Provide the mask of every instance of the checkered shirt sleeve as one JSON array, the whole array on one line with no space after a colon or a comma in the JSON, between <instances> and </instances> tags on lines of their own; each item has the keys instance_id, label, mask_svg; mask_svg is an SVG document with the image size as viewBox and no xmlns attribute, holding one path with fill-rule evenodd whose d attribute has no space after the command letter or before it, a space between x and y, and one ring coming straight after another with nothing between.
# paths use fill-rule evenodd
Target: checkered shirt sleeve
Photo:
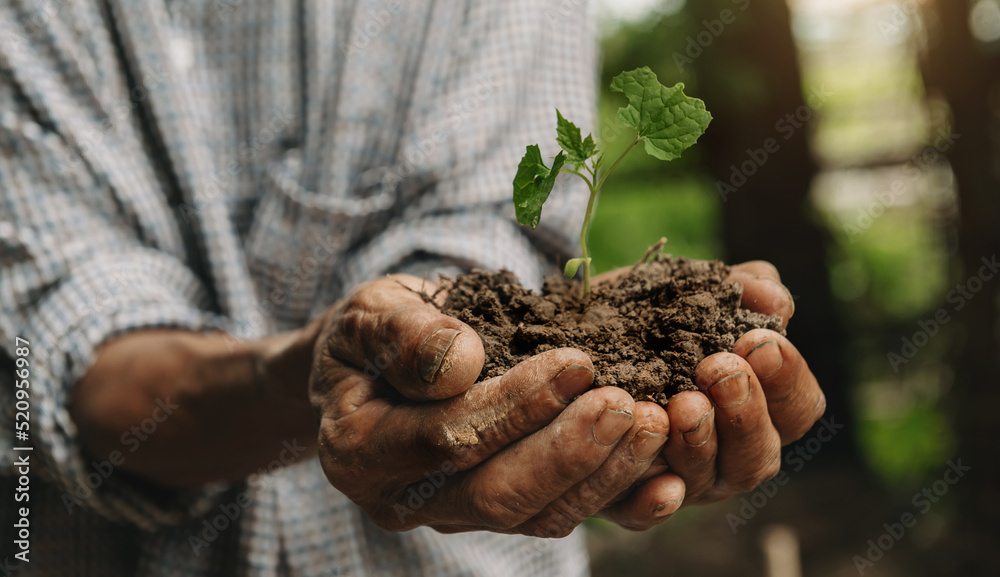
<instances>
[{"instance_id":1,"label":"checkered shirt sleeve","mask_svg":"<svg viewBox=\"0 0 1000 577\"><path fill-rule=\"evenodd\" d=\"M525 539L484 534L449 537L421 529L397 537L383 534L326 482L315 461L262 473L242 484L207 487L165 498L125 475L114 474L93 483L93 459L81 453L68 407L74 385L93 363L97 347L116 335L153 326L224 332L243 340L302 325L357 284L390 272L508 267L533 287L563 258L579 225L586 191L576 184L559 183L538 231L528 231L513 221L510 181L526 144L537 143L552 156L556 107L588 130L593 125L595 54L591 21L583 0L301 0L171 0L1 0L0 5L0 360L14 358L15 336L30 341L32 353L32 437L46 481L36 508L40 519L73 518L76 529L38 547L64 570L81 549L85 527L134 526L142 530L126 539L138 574L161 575L577 574L587 570L576 537L542 547ZM191 544L204 522L239 494L248 498L238 527L203 552ZM0 375L0 476L11 476L13 381Z\"/></svg>"}]
</instances>

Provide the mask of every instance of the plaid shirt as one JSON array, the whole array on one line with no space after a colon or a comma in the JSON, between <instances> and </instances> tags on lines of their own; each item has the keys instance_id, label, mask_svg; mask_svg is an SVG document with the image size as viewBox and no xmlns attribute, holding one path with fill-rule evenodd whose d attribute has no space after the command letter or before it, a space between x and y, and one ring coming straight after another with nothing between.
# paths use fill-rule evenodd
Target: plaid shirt
<instances>
[{"instance_id":1,"label":"plaid shirt","mask_svg":"<svg viewBox=\"0 0 1000 577\"><path fill-rule=\"evenodd\" d=\"M588 128L593 123L595 48L585 0L299 0L177 0L1 0L0 5L0 427L0 574L37 575L576 575L587 571L579 535L557 542L483 533L445 536L426 529L386 534L326 481L315 458L285 467L300 445L293 438L269 466L242 483L166 494L117 469L143 437L124 433L121 450L106 456L82 456L67 405L74 384L93 363L96 346L117 333L154 326L223 331L245 340L301 325L360 282L390 272L509 267L530 285L537 285L579 225L581 210L547 206L544 227L528 233L512 220L509 183L525 144L538 142L552 154L556 107ZM13 559L16 471L13 364L17 336L31 342L31 563L17 565ZM583 203L581 187L554 191L552 203ZM142 431L155 435L155 420L145 420Z\"/></svg>"}]
</instances>

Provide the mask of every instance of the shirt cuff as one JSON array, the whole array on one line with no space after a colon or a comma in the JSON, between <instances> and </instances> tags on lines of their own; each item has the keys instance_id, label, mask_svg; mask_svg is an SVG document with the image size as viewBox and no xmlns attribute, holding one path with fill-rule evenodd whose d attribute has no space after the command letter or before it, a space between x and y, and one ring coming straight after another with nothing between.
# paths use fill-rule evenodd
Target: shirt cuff
<instances>
[{"instance_id":1,"label":"shirt cuff","mask_svg":"<svg viewBox=\"0 0 1000 577\"><path fill-rule=\"evenodd\" d=\"M70 514L82 507L90 508L112 520L131 523L145 529L173 523L207 510L225 486L218 485L190 491L163 493L119 470L137 447L131 441L106 455L83 456L68 408L74 385L94 363L98 346L115 335L148 327L173 327L195 331L226 330L225 318L205 312L211 302L201 282L184 264L169 255L151 249L133 248L114 255L100 256L73 265L57 286L46 293L24 316L24 333L17 336L29 341L30 382L32 459L38 458L44 475L63 491L62 501ZM12 427L0 432L0 445L13 445ZM13 358L13 336L4 345ZM3 395L13 397L13 387L4 387ZM4 448L0 455L8 456L14 452Z\"/></svg>"}]
</instances>

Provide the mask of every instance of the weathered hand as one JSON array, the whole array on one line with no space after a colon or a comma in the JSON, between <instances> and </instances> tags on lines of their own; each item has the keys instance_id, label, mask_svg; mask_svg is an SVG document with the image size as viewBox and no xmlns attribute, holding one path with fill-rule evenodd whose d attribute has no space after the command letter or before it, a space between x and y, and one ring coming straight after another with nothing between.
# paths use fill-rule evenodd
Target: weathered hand
<instances>
[{"instance_id":1,"label":"weathered hand","mask_svg":"<svg viewBox=\"0 0 1000 577\"><path fill-rule=\"evenodd\" d=\"M316 348L310 386L312 404L320 414L319 457L328 480L363 509L382 529L404 530L425 524L444 532L483 530L553 537L566 535L586 518L597 513L645 475L664 471L663 464L649 468L662 447L669 427L666 412L654 403L636 402L621 389L610 387L589 390L594 376L589 357L575 349L551 350L525 361L502 376L473 385L485 360L481 342L471 327L439 312L419 295L401 286L420 287L421 280L401 275L366 283L331 308L325 317ZM614 505L615 519L630 527L651 523L659 506L684 494L680 480L643 488Z\"/></svg>"},{"instance_id":2,"label":"weathered hand","mask_svg":"<svg viewBox=\"0 0 1000 577\"><path fill-rule=\"evenodd\" d=\"M804 435L825 411L825 398L806 362L788 339L773 331L758 328L747 333L738 340L732 353L719 353L703 359L696 371L696 383L703 392L683 392L673 398L667 407L671 425L670 439L664 451L672 472L684 479L686 486L685 504L709 503L723 499L735 493L748 491L774 476L780 468L780 448ZM794 311L794 302L773 266L762 260L734 266L728 280L743 284L742 306L761 313L780 315L787 323Z\"/></svg>"},{"instance_id":3,"label":"weathered hand","mask_svg":"<svg viewBox=\"0 0 1000 577\"><path fill-rule=\"evenodd\" d=\"M686 391L674 396L667 407L670 435L662 453L669 466L669 472L655 476L652 468L630 499L634 501L645 492L664 494L671 492L684 498L669 503L663 515L647 524L633 525L622 523L620 515L629 509L619 503L601 515L637 529L644 529L662 521L683 505L711 503L751 489L775 475L780 467L780 450L782 446L800 438L825 412L825 398L804 359L787 339L774 331L758 329L747 332L737 341L732 353L717 353L706 358L697 366L695 382L702 391ZM761 260L734 266L727 280L743 284L742 306L757 312L782 316L785 326L794 312L794 303L773 265Z\"/></svg>"}]
</instances>

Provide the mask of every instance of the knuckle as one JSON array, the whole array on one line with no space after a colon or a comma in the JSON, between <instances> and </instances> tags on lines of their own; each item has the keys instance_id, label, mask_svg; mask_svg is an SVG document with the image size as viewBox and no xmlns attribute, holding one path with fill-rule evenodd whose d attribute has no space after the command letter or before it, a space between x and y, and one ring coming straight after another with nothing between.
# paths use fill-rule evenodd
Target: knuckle
<instances>
[{"instance_id":1,"label":"knuckle","mask_svg":"<svg viewBox=\"0 0 1000 577\"><path fill-rule=\"evenodd\" d=\"M795 442L802 438L811 428L811 423L807 425L801 424L799 426L792 428L789 432L782 434L782 441L783 445Z\"/></svg>"},{"instance_id":2,"label":"knuckle","mask_svg":"<svg viewBox=\"0 0 1000 577\"><path fill-rule=\"evenodd\" d=\"M641 473L641 466L626 460L624 466L615 468L605 467L594 473L575 490L575 496L578 503L585 504L593 512L610 501L636 481Z\"/></svg>"},{"instance_id":3,"label":"knuckle","mask_svg":"<svg viewBox=\"0 0 1000 577\"><path fill-rule=\"evenodd\" d=\"M351 438L345 431L340 419L328 418L322 418L320 422L319 432L320 446L325 448L329 451L335 451L343 444L345 439Z\"/></svg>"},{"instance_id":4,"label":"knuckle","mask_svg":"<svg viewBox=\"0 0 1000 577\"><path fill-rule=\"evenodd\" d=\"M508 504L514 501L493 495L488 496L482 491L473 491L470 496L469 512L474 519L483 526L501 530L507 530L515 528L529 518L530 514Z\"/></svg>"},{"instance_id":5,"label":"knuckle","mask_svg":"<svg viewBox=\"0 0 1000 577\"><path fill-rule=\"evenodd\" d=\"M442 462L449 461L454 462L458 470L468 469L482 461L482 455L486 446L479 430L475 427L467 423L454 423L440 420L435 418L424 422L421 434L424 440L423 444L433 458Z\"/></svg>"},{"instance_id":6,"label":"knuckle","mask_svg":"<svg viewBox=\"0 0 1000 577\"><path fill-rule=\"evenodd\" d=\"M568 527L570 531L591 516L597 510L591 510L582 506L578 503L571 503L566 498L561 498L552 504L551 511L546 517L563 526Z\"/></svg>"},{"instance_id":7,"label":"knuckle","mask_svg":"<svg viewBox=\"0 0 1000 577\"><path fill-rule=\"evenodd\" d=\"M366 334L369 322L369 315L365 308L360 306L356 306L358 299L354 298L349 303L345 311L339 316L339 327L341 335L349 342L357 342Z\"/></svg>"},{"instance_id":8,"label":"knuckle","mask_svg":"<svg viewBox=\"0 0 1000 577\"><path fill-rule=\"evenodd\" d=\"M557 539L565 537L570 534L593 513L585 509L578 504L571 503L564 498L560 498L549 506L543 512L524 524L523 533L542 538L550 538Z\"/></svg>"},{"instance_id":9,"label":"knuckle","mask_svg":"<svg viewBox=\"0 0 1000 577\"><path fill-rule=\"evenodd\" d=\"M715 474L705 476L700 482L696 481L689 486L687 494L691 500L699 500L705 496L716 484L717 478Z\"/></svg>"},{"instance_id":10,"label":"knuckle","mask_svg":"<svg viewBox=\"0 0 1000 577\"><path fill-rule=\"evenodd\" d=\"M360 343L374 331L379 320L379 305L377 299L374 299L371 290L377 288L377 284L364 285L347 296L337 311L334 318L334 327L347 342Z\"/></svg>"},{"instance_id":11,"label":"knuckle","mask_svg":"<svg viewBox=\"0 0 1000 577\"><path fill-rule=\"evenodd\" d=\"M807 434L826 411L827 405L825 395L816 385L814 394L804 394L802 400L796 404L796 409L788 413L790 423L783 427L782 436L782 444L787 444L799 440Z\"/></svg>"},{"instance_id":12,"label":"knuckle","mask_svg":"<svg viewBox=\"0 0 1000 577\"><path fill-rule=\"evenodd\" d=\"M776 457L765 460L763 465L756 469L750 474L746 476L738 478L735 482L729 484L740 493L753 491L757 487L777 475L780 470L780 458Z\"/></svg>"},{"instance_id":13,"label":"knuckle","mask_svg":"<svg viewBox=\"0 0 1000 577\"><path fill-rule=\"evenodd\" d=\"M769 461L768 465L761 470L758 476L758 485L772 479L780 472L781 466L781 462L780 457L775 457Z\"/></svg>"},{"instance_id":14,"label":"knuckle","mask_svg":"<svg viewBox=\"0 0 1000 577\"><path fill-rule=\"evenodd\" d=\"M782 444L786 445L789 443L797 441L805 436L812 428L815 423L822 415L825 410L825 401L822 411L801 418L790 427L787 432L784 432L782 436Z\"/></svg>"},{"instance_id":15,"label":"knuckle","mask_svg":"<svg viewBox=\"0 0 1000 577\"><path fill-rule=\"evenodd\" d=\"M567 487L571 487L575 485L585 478L591 471L593 464L588 462L582 462L576 459L563 459L562 463L557 463L552 469L549 481L555 486Z\"/></svg>"},{"instance_id":16,"label":"knuckle","mask_svg":"<svg viewBox=\"0 0 1000 577\"><path fill-rule=\"evenodd\" d=\"M745 493L753 491L759 484L756 474L755 475L742 477L728 483L729 486L734 493Z\"/></svg>"},{"instance_id":17,"label":"knuckle","mask_svg":"<svg viewBox=\"0 0 1000 577\"><path fill-rule=\"evenodd\" d=\"M813 406L811 411L806 411L809 416L807 423L807 430L821 418L825 414L827 407L827 403L825 395L819 387L817 382L815 386L817 392L816 397L816 401Z\"/></svg>"},{"instance_id":18,"label":"knuckle","mask_svg":"<svg viewBox=\"0 0 1000 577\"><path fill-rule=\"evenodd\" d=\"M557 539L561 539L569 536L582 520L575 523L553 517L546 517L548 518L532 521L523 533L540 538Z\"/></svg>"},{"instance_id":19,"label":"knuckle","mask_svg":"<svg viewBox=\"0 0 1000 577\"><path fill-rule=\"evenodd\" d=\"M319 437L319 454L324 472L332 484L345 493L354 493L356 488L353 480L359 477L357 472L364 469L364 453L358 443L353 440L355 436L348 433L338 420L332 419L323 419L320 424Z\"/></svg>"}]
</instances>

